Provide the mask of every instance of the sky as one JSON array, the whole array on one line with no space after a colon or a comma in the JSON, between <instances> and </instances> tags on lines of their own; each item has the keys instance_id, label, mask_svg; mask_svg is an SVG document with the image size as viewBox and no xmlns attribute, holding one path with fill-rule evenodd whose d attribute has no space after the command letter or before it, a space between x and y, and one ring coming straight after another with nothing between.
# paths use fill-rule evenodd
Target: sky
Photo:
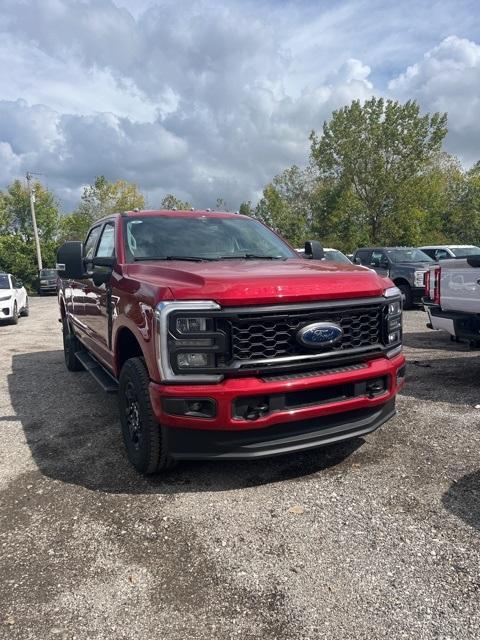
<instances>
[{"instance_id":1,"label":"sky","mask_svg":"<svg viewBox=\"0 0 480 640\"><path fill-rule=\"evenodd\" d=\"M188 200L196 207L213 207L220 196L233 211L245 200L257 201L266 183L288 166L307 163L310 130L319 130L335 108L375 95L400 100L417 99L423 111L448 111L449 125L445 148L458 156L466 168L480 158L480 0L339 0L223 0L0 0L0 188L29 171L42 173L41 180L54 191L66 212L74 208L85 187L98 175L135 182L146 195L149 208L157 208L167 192Z\"/></svg>"}]
</instances>

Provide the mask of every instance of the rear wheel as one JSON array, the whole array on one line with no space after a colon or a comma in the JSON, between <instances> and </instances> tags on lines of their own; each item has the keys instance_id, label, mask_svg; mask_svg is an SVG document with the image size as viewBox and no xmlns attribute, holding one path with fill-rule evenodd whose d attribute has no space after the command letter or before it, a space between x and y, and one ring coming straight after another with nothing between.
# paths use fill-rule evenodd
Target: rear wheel
<instances>
[{"instance_id":1,"label":"rear wheel","mask_svg":"<svg viewBox=\"0 0 480 640\"><path fill-rule=\"evenodd\" d=\"M143 358L136 357L127 360L122 369L119 381L119 407L123 438L129 460L136 470L143 474L152 474L172 467L174 463L170 457L162 433L162 428L155 419L151 405L148 387L150 380Z\"/></svg>"},{"instance_id":2,"label":"rear wheel","mask_svg":"<svg viewBox=\"0 0 480 640\"><path fill-rule=\"evenodd\" d=\"M62 323L63 331L63 337L64 357L66 366L69 371L79 371L83 370L83 366L76 357L76 353L81 350L81 345L79 341L70 330L66 319L63 319Z\"/></svg>"},{"instance_id":3,"label":"rear wheel","mask_svg":"<svg viewBox=\"0 0 480 640\"><path fill-rule=\"evenodd\" d=\"M413 301L411 287L407 284L401 284L397 285L401 292L404 299L404 309L412 309L413 305Z\"/></svg>"},{"instance_id":4,"label":"rear wheel","mask_svg":"<svg viewBox=\"0 0 480 640\"><path fill-rule=\"evenodd\" d=\"M10 320L10 324L15 325L18 323L18 317L19 319L17 303L15 302L14 304L12 316Z\"/></svg>"}]
</instances>

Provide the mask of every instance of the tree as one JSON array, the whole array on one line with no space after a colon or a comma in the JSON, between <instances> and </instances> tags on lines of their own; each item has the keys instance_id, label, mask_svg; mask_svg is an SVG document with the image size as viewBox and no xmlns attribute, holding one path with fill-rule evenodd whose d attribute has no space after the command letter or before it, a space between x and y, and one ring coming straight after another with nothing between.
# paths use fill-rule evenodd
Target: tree
<instances>
[{"instance_id":1,"label":"tree","mask_svg":"<svg viewBox=\"0 0 480 640\"><path fill-rule=\"evenodd\" d=\"M28 242L33 241L33 228L30 205L30 196L27 185L16 179L6 190L0 193L0 234L10 234L15 233L20 234L23 239ZM59 221L59 205L53 193L42 185L38 180L33 185L35 196L35 207L37 227L40 239L46 241L51 241L56 237Z\"/></svg>"},{"instance_id":2,"label":"tree","mask_svg":"<svg viewBox=\"0 0 480 640\"><path fill-rule=\"evenodd\" d=\"M363 207L370 242L375 243L389 242L389 233L398 212L399 195L406 185L427 170L432 158L439 152L446 133L447 115L438 113L421 116L418 104L412 100L402 105L396 101L373 97L362 105L359 100L352 101L351 105L334 112L330 121L324 123L322 136L311 132L311 158L319 173L319 177L333 179L341 185L342 190L351 189Z\"/></svg>"},{"instance_id":3,"label":"tree","mask_svg":"<svg viewBox=\"0 0 480 640\"><path fill-rule=\"evenodd\" d=\"M187 201L183 201L178 198L172 194L167 194L161 202L160 207L161 209L172 210L190 210L193 206Z\"/></svg>"},{"instance_id":4,"label":"tree","mask_svg":"<svg viewBox=\"0 0 480 640\"><path fill-rule=\"evenodd\" d=\"M92 184L85 187L81 200L76 212L77 213L89 218L91 222L102 217L112 213L130 210L137 208L141 209L145 208L145 199L143 195L139 190L136 184L121 180L113 182L108 181L104 176L97 176Z\"/></svg>"},{"instance_id":5,"label":"tree","mask_svg":"<svg viewBox=\"0 0 480 640\"><path fill-rule=\"evenodd\" d=\"M89 229L93 221L89 214L79 211L75 211L60 218L59 229L59 237L60 243L73 240L82 241L84 240Z\"/></svg>"},{"instance_id":6,"label":"tree","mask_svg":"<svg viewBox=\"0 0 480 640\"><path fill-rule=\"evenodd\" d=\"M293 244L300 247L308 237L311 229L312 217L312 204L311 197L314 180L311 168L301 170L298 166L294 165L278 175L265 187L262 198L259 202L255 210L256 217L276 230Z\"/></svg>"},{"instance_id":7,"label":"tree","mask_svg":"<svg viewBox=\"0 0 480 640\"><path fill-rule=\"evenodd\" d=\"M255 212L255 211L252 205L251 201L245 201L240 204L239 210L239 214L247 216L254 216Z\"/></svg>"}]
</instances>

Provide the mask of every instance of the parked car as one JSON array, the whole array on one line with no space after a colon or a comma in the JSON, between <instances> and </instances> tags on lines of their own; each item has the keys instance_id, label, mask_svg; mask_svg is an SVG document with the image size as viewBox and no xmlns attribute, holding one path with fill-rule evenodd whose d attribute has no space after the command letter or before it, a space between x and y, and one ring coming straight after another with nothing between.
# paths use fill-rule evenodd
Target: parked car
<instances>
[{"instance_id":1,"label":"parked car","mask_svg":"<svg viewBox=\"0 0 480 640\"><path fill-rule=\"evenodd\" d=\"M354 262L373 269L380 275L389 277L400 290L404 299L404 308L411 309L415 303L420 305L424 292L424 277L429 266L433 263L433 259L419 249L412 247L372 247L358 249L354 255Z\"/></svg>"},{"instance_id":2,"label":"parked car","mask_svg":"<svg viewBox=\"0 0 480 640\"><path fill-rule=\"evenodd\" d=\"M480 255L462 259L443 260L441 265L432 266L427 273L425 289L424 306L428 314L429 321L427 325L430 329L447 331L454 340L468 343L473 347L480 347Z\"/></svg>"},{"instance_id":3,"label":"parked car","mask_svg":"<svg viewBox=\"0 0 480 640\"><path fill-rule=\"evenodd\" d=\"M448 259L460 259L472 255L480 255L480 248L474 245L431 245L418 248L436 261Z\"/></svg>"},{"instance_id":4,"label":"parked car","mask_svg":"<svg viewBox=\"0 0 480 640\"><path fill-rule=\"evenodd\" d=\"M56 269L46 268L39 271L38 284L37 291L39 295L57 293L57 288L58 274Z\"/></svg>"},{"instance_id":5,"label":"parked car","mask_svg":"<svg viewBox=\"0 0 480 640\"><path fill-rule=\"evenodd\" d=\"M95 223L84 242L68 242L58 250L58 269L62 280L59 297L66 367L73 372L85 368L108 391L117 393L124 442L130 461L138 471L149 474L167 468L178 459L247 459L305 450L363 435L376 429L395 414L395 396L404 383L405 360L402 354L401 294L391 281L361 267L322 261L323 249L315 242L306 243L306 253L316 259L305 260L263 224L247 216L207 211L140 211L113 215Z\"/></svg>"},{"instance_id":6,"label":"parked car","mask_svg":"<svg viewBox=\"0 0 480 640\"><path fill-rule=\"evenodd\" d=\"M345 254L340 251L336 249L330 248L324 248L324 257L323 259L345 264L352 264L352 262ZM295 250L303 256L304 256L305 252L305 248L300 248Z\"/></svg>"},{"instance_id":7,"label":"parked car","mask_svg":"<svg viewBox=\"0 0 480 640\"><path fill-rule=\"evenodd\" d=\"M11 324L17 324L19 316L29 316L29 304L27 292L21 281L11 274L5 273L0 273L0 320L6 320Z\"/></svg>"}]
</instances>

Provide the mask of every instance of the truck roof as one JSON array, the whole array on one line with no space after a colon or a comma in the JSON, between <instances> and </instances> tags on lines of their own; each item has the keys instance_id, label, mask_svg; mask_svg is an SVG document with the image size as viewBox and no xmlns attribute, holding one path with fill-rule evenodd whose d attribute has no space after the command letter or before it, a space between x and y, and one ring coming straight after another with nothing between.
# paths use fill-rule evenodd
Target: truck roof
<instances>
[{"instance_id":1,"label":"truck roof","mask_svg":"<svg viewBox=\"0 0 480 640\"><path fill-rule=\"evenodd\" d=\"M157 216L174 217L198 218L200 217L223 218L228 218L232 217L237 218L250 218L247 216L230 212L215 211L201 210L162 210L132 210L110 214L94 222L98 222L115 217L125 217L129 218L144 217L159 217Z\"/></svg>"},{"instance_id":2,"label":"truck roof","mask_svg":"<svg viewBox=\"0 0 480 640\"><path fill-rule=\"evenodd\" d=\"M476 245L468 244L437 244L435 245L424 245L417 248L422 249L438 249L459 248L476 248Z\"/></svg>"}]
</instances>

